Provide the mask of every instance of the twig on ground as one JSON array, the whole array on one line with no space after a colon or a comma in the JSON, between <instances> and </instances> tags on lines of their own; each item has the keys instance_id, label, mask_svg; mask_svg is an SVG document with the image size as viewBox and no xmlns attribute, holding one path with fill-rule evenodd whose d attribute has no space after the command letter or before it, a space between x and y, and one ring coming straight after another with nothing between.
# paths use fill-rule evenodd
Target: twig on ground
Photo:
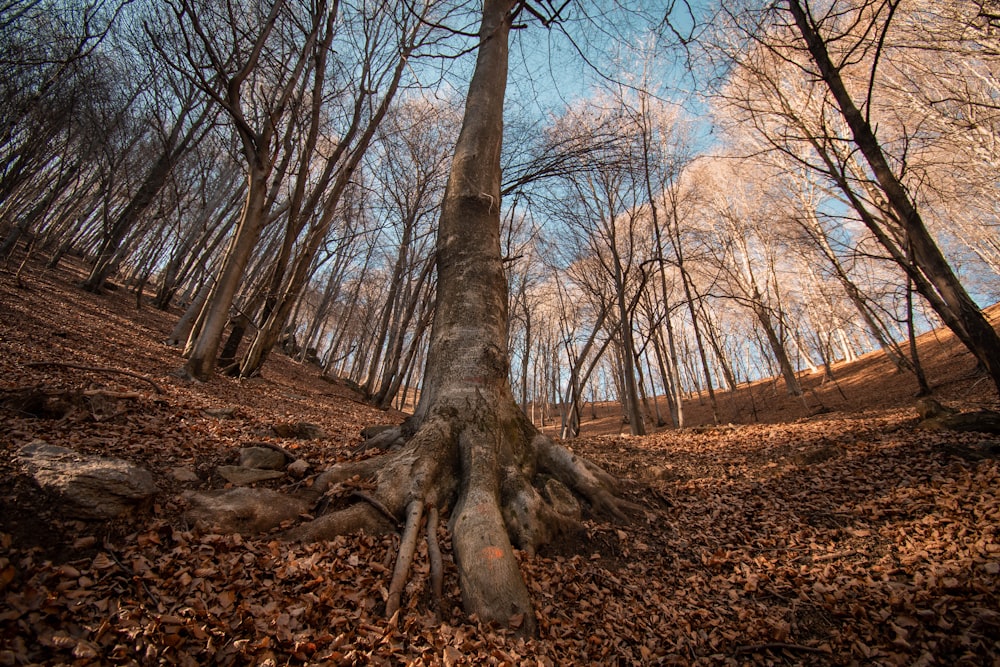
<instances>
[{"instance_id":1,"label":"twig on ground","mask_svg":"<svg viewBox=\"0 0 1000 667\"><path fill-rule=\"evenodd\" d=\"M134 582L139 584L150 600L153 603L158 607L162 604L157 596L153 594L143 579L139 576L134 576L130 578ZM118 557L110 543L106 539L103 546L112 559L124 573L128 573L131 568L126 567Z\"/></svg>"}]
</instances>

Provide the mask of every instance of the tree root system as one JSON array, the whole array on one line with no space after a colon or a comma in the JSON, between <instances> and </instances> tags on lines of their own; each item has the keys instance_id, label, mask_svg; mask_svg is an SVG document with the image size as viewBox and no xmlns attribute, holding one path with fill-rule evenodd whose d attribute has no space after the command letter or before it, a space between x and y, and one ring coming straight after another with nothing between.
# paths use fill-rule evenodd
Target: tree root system
<instances>
[{"instance_id":1,"label":"tree root system","mask_svg":"<svg viewBox=\"0 0 1000 667\"><path fill-rule=\"evenodd\" d=\"M222 512L222 503L240 496L245 500L257 490L237 489L215 493L214 504L205 502L191 517L223 530L240 532L269 530L307 517L281 534L287 540L314 541L362 531L371 535L397 531L401 535L385 608L389 619L404 607L403 599L420 537L426 538L433 603L439 609L443 584L443 560L437 534L442 512L450 514L449 525L465 610L481 619L513 628L526 635L535 633L534 615L513 549L532 555L540 546L580 529L580 498L595 512L621 523L628 511L642 508L619 497L618 481L604 470L536 431L516 409L500 411L505 417L497 421L495 409L475 411L479 418L455 419L453 415L431 414L419 426L380 430L375 436L375 449L385 449L380 455L339 464L314 477L312 485L284 502L271 490L262 502L240 502ZM209 494L194 494L192 499L197 506ZM318 507L323 511L318 516L305 513Z\"/></svg>"}]
</instances>

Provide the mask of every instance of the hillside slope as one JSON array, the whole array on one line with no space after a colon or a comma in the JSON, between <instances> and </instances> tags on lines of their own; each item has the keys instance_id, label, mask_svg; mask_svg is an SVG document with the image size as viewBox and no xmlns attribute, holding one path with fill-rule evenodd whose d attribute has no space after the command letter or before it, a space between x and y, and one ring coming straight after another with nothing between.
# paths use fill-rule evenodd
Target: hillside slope
<instances>
[{"instance_id":1,"label":"hillside slope","mask_svg":"<svg viewBox=\"0 0 1000 667\"><path fill-rule=\"evenodd\" d=\"M1000 664L1000 491L996 435L916 429L911 387L874 355L837 369L837 386L809 378L805 406L762 384L752 388L758 424L665 431L643 438L593 434L572 445L622 478L626 496L646 509L623 524L585 514L585 530L522 562L541 634L527 643L463 618L454 565L446 554L444 605L435 610L428 592L426 547L421 545L399 619L382 618L395 538L352 537L312 544L289 544L264 536L222 535L191 525L184 519L185 492L223 487L218 466L234 462L238 448L255 443L282 448L309 463L313 471L349 456L365 425L399 421L403 415L373 410L345 388L322 380L316 369L273 354L260 378L242 381L218 377L202 385L183 382L172 374L182 363L176 350L161 345L178 314L135 309L133 297L119 290L95 297L76 288L82 266L48 272L31 263L20 279L0 271L0 388L6 396L40 387L54 394L89 396L50 413L0 407L0 664L594 664ZM135 462L152 471L160 491L151 507L113 521L85 521L38 488L16 457L22 446L36 440ZM921 352L940 400L958 409L997 407L989 382L970 374L971 359L940 333L921 340ZM725 422L750 413L750 393L720 396ZM272 427L304 421L320 427L322 438L279 438ZM695 401L688 408L689 424L708 422ZM263 483L283 490L304 483L284 477ZM621 425L610 409L604 431L616 434ZM585 424L584 434L601 430L599 420Z\"/></svg>"},{"instance_id":2,"label":"hillside slope","mask_svg":"<svg viewBox=\"0 0 1000 667\"><path fill-rule=\"evenodd\" d=\"M919 387L914 373L899 372L883 352L867 353L856 360L832 364L833 379L824 378L823 370L799 372L799 380L805 394L800 398L787 395L783 380L766 380L740 385L736 391L716 390L720 424L782 423L834 413L849 414L911 406L917 399ZM977 372L975 359L948 329L938 329L917 336L918 355L935 398L945 403L968 409L995 409L1000 405L991 381L984 373ZM628 426L621 423L622 410L618 404L600 404L584 408L581 435L605 435L628 431ZM684 401L685 426L697 426L714 424L707 391ZM985 310L994 327L1000 325L1000 303ZM661 396L658 402L662 418L668 420L667 403ZM546 426L553 432L559 432L555 424ZM650 425L656 417L649 415Z\"/></svg>"}]
</instances>

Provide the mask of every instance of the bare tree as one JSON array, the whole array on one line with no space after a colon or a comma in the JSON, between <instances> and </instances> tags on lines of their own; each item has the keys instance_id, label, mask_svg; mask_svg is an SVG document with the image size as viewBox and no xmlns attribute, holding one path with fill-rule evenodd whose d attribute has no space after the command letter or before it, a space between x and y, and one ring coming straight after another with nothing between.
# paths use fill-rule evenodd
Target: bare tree
<instances>
[{"instance_id":1,"label":"bare tree","mask_svg":"<svg viewBox=\"0 0 1000 667\"><path fill-rule=\"evenodd\" d=\"M898 16L910 8L892 0L868 0L856 3L836 2L816 14L811 3L790 0L761 11L758 6L745 11L734 9L728 13L748 46L732 61L734 78L745 77L760 94L737 93L730 98L744 107L759 132L790 159L824 174L836 186L845 202L944 322L964 344L1000 388L1000 339L970 296L928 228L922 202L921 155L913 139L920 136L909 117L884 104L884 68L886 50L894 42ZM793 100L788 91L801 91Z\"/></svg>"},{"instance_id":2,"label":"bare tree","mask_svg":"<svg viewBox=\"0 0 1000 667\"><path fill-rule=\"evenodd\" d=\"M645 222L642 207L646 192L642 180L632 167L639 162L638 129L624 113L602 112L597 106L571 112L563 121L571 132L587 133L591 127L617 129L619 141L607 147L603 154L593 156L586 169L564 177L565 192L556 198L554 212L571 230L577 248L575 260L591 262L602 270L608 289L595 285L596 293L607 293L616 335L621 345L621 361L624 413L633 435L644 435L645 428L641 411L633 317L647 278L643 265L651 249L644 240Z\"/></svg>"},{"instance_id":3,"label":"bare tree","mask_svg":"<svg viewBox=\"0 0 1000 667\"><path fill-rule=\"evenodd\" d=\"M530 599L513 552L513 544L530 552L576 522L551 504L557 484L577 491L598 509L618 516L629 504L612 496L613 477L540 434L518 407L510 386L507 341L507 298L500 239L500 152L503 135L503 105L507 75L508 34L521 3L510 0L486 0L483 8L476 61L441 212L436 256L438 276L437 297L421 400L413 416L400 428L389 429L378 436L378 443L396 448L384 456L342 464L321 475L313 487L321 492L330 484L357 474L374 479L373 499L319 518L292 534L302 538L319 538L364 527L373 531L384 525L384 512L405 522L397 564L388 590L387 615L397 613L424 515L428 518L427 534L436 546L438 510L451 506L451 533L465 609L483 620L510 625L529 635L536 630ZM548 483L549 501L532 485L539 473L562 481Z\"/></svg>"},{"instance_id":4,"label":"bare tree","mask_svg":"<svg viewBox=\"0 0 1000 667\"><path fill-rule=\"evenodd\" d=\"M758 179L739 181L729 168L733 161L725 164L720 161L713 165L715 183L711 185L715 235L704 244L706 254L710 255L727 288L726 297L733 299L751 309L777 363L789 394L801 397L802 390L788 352L788 337L784 330L778 274L778 257L784 253L773 219L775 212L762 203L771 199L764 192L764 187Z\"/></svg>"},{"instance_id":5,"label":"bare tree","mask_svg":"<svg viewBox=\"0 0 1000 667\"><path fill-rule=\"evenodd\" d=\"M229 318L229 311L272 204L290 158L286 138L294 129L289 117L304 74L311 63L321 35L330 30L335 11L323 1L300 23L289 4L281 0L273 3L267 13L245 12L232 4L238 0L225 0L223 6L203 5L183 0L168 4L180 31L180 38L186 46L179 54L186 60L186 66L176 63L227 115L239 139L247 165L247 192L241 217L210 295L191 333L185 353L188 359L184 370L193 377L204 379L213 371L224 328ZM301 46L290 56L278 47L278 43L297 43ZM232 23L234 17L244 17Z\"/></svg>"},{"instance_id":6,"label":"bare tree","mask_svg":"<svg viewBox=\"0 0 1000 667\"><path fill-rule=\"evenodd\" d=\"M0 159L0 257L7 257L27 233L42 224L50 213L59 208L68 192L81 192L74 184L89 183L84 189L100 187L108 202L114 199L107 169L95 180L90 177L110 160L120 159L122 147L128 144L130 110L134 96L118 86L123 74L117 62L102 50L102 44L115 25L124 2L67 2L57 10L35 2L14 2L0 29Z\"/></svg>"},{"instance_id":7,"label":"bare tree","mask_svg":"<svg viewBox=\"0 0 1000 667\"><path fill-rule=\"evenodd\" d=\"M149 140L141 146L143 156L154 155L144 175L124 205L105 229L97 257L88 276L81 285L88 291L99 291L120 257L120 249L127 235L131 233L167 184L172 171L184 153L204 135L210 127L216 108L207 104L201 91L190 82L170 76L174 71L159 62L155 53L140 53L142 65L149 71L147 80L142 82L150 97L145 113L149 118ZM141 35L135 40L137 48L142 48L145 35Z\"/></svg>"}]
</instances>

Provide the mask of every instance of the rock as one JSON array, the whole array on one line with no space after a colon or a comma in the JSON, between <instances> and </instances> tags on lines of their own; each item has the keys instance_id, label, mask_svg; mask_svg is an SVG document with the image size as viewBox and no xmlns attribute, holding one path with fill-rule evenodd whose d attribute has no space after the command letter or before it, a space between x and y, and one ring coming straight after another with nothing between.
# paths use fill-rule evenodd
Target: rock
<instances>
[{"instance_id":1,"label":"rock","mask_svg":"<svg viewBox=\"0 0 1000 667\"><path fill-rule=\"evenodd\" d=\"M236 407L228 407L224 408L208 408L201 411L207 416L219 419L231 419L235 417Z\"/></svg>"},{"instance_id":2,"label":"rock","mask_svg":"<svg viewBox=\"0 0 1000 667\"><path fill-rule=\"evenodd\" d=\"M546 481L544 488L547 497L554 510L559 514L579 521L581 515L581 508L579 502L567 486L555 478L551 478Z\"/></svg>"},{"instance_id":3,"label":"rock","mask_svg":"<svg viewBox=\"0 0 1000 667\"><path fill-rule=\"evenodd\" d=\"M265 447L252 446L239 449L239 465L243 467L260 469L265 470L283 470L286 464L286 458L285 454L277 450Z\"/></svg>"},{"instance_id":4,"label":"rock","mask_svg":"<svg viewBox=\"0 0 1000 667\"><path fill-rule=\"evenodd\" d=\"M1000 435L1000 412L985 410L971 412L942 415L926 419L918 424L918 428L924 430L948 430L962 432L976 432Z\"/></svg>"},{"instance_id":5,"label":"rock","mask_svg":"<svg viewBox=\"0 0 1000 667\"><path fill-rule=\"evenodd\" d=\"M398 430L400 425L390 424L385 425L372 425L364 427L361 431L361 436L366 440L373 438L384 432L392 430Z\"/></svg>"},{"instance_id":6,"label":"rock","mask_svg":"<svg viewBox=\"0 0 1000 667\"><path fill-rule=\"evenodd\" d=\"M676 480L680 478L680 476L676 471L669 467L654 466L649 467L646 471L646 477L650 480L656 482L668 482Z\"/></svg>"},{"instance_id":7,"label":"rock","mask_svg":"<svg viewBox=\"0 0 1000 667\"><path fill-rule=\"evenodd\" d=\"M297 422L293 423L277 423L272 425L271 429L276 436L283 438L308 439L317 439L326 437L321 428L317 425L306 422Z\"/></svg>"},{"instance_id":8,"label":"rock","mask_svg":"<svg viewBox=\"0 0 1000 667\"><path fill-rule=\"evenodd\" d=\"M961 432L977 432L995 434L1000 434L1000 412L989 410L983 410L963 412L953 408L944 406L936 400L929 398L922 398L917 403L917 412L921 419L916 428L923 430L949 430Z\"/></svg>"},{"instance_id":9,"label":"rock","mask_svg":"<svg viewBox=\"0 0 1000 667\"><path fill-rule=\"evenodd\" d=\"M298 459L287 466L286 472L292 477L296 479L301 479L307 474L310 468L310 464L304 459Z\"/></svg>"},{"instance_id":10,"label":"rock","mask_svg":"<svg viewBox=\"0 0 1000 667\"><path fill-rule=\"evenodd\" d=\"M92 519L110 519L118 517L147 502L158 492L153 476L148 470L123 460L86 455L36 439L18 451L18 459L43 491L59 496L67 502L71 511L81 518Z\"/></svg>"},{"instance_id":11,"label":"rock","mask_svg":"<svg viewBox=\"0 0 1000 667\"><path fill-rule=\"evenodd\" d=\"M919 417L923 420L955 414L959 411L943 405L938 401L932 398L925 397L920 399L916 403L916 407Z\"/></svg>"},{"instance_id":12,"label":"rock","mask_svg":"<svg viewBox=\"0 0 1000 667\"><path fill-rule=\"evenodd\" d=\"M255 468L240 466L219 466L216 471L225 479L235 485L243 486L262 481L279 478L284 476L284 471L266 470Z\"/></svg>"},{"instance_id":13,"label":"rock","mask_svg":"<svg viewBox=\"0 0 1000 667\"><path fill-rule=\"evenodd\" d=\"M306 501L290 497L270 489L253 489L242 487L232 489L203 492L190 492L184 495L191 507L186 514L187 519L197 526L217 531L250 534L262 532L275 528L284 521L294 519L309 509Z\"/></svg>"},{"instance_id":14,"label":"rock","mask_svg":"<svg viewBox=\"0 0 1000 667\"><path fill-rule=\"evenodd\" d=\"M171 476L176 480L182 482L199 482L200 479L195 471L188 467L176 467L171 470Z\"/></svg>"},{"instance_id":15,"label":"rock","mask_svg":"<svg viewBox=\"0 0 1000 667\"><path fill-rule=\"evenodd\" d=\"M978 461L986 459L996 459L1000 458L1000 442L996 441L984 441L986 442L958 443L947 443L942 445L942 450L969 461Z\"/></svg>"},{"instance_id":16,"label":"rock","mask_svg":"<svg viewBox=\"0 0 1000 667\"><path fill-rule=\"evenodd\" d=\"M811 465L824 462L832 459L841 457L845 454L844 450L840 447L836 445L822 445L815 447L807 448L797 452L793 459L798 465Z\"/></svg>"}]
</instances>

